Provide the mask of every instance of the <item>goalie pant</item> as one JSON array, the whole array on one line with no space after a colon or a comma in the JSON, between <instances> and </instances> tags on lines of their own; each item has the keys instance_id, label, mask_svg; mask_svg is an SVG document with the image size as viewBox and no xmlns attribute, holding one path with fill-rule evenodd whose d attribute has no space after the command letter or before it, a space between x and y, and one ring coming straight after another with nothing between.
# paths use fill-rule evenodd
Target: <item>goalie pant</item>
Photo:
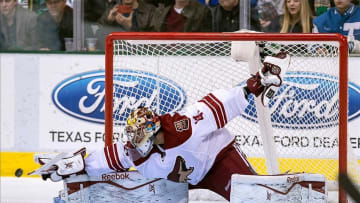
<instances>
[{"instance_id":1,"label":"goalie pant","mask_svg":"<svg viewBox=\"0 0 360 203\"><path fill-rule=\"evenodd\" d=\"M191 184L189 188L200 188L209 189L221 195L228 200L230 200L231 182L231 174L256 174L239 147L234 141L234 136L229 133L224 127L227 122L240 115L242 111L246 108L248 102L245 98L242 87L237 86L227 90L218 90L205 96L199 101L188 107L185 110L175 113L160 115L161 129L164 133L164 144L153 148L148 156L142 158L139 154L129 143L125 144L118 143L108 146L101 150L92 153L85 159L86 171L91 176L99 176L102 174L117 171L124 171L131 167L135 167L144 177L151 178L165 178L177 182L187 182Z\"/></svg>"}]
</instances>

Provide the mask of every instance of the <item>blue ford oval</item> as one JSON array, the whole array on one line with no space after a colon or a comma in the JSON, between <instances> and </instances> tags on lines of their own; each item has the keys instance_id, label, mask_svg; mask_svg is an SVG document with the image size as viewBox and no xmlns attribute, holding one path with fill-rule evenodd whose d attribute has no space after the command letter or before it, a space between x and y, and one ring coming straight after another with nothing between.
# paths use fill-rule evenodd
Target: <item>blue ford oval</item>
<instances>
[{"instance_id":1,"label":"blue ford oval","mask_svg":"<svg viewBox=\"0 0 360 203\"><path fill-rule=\"evenodd\" d=\"M338 110L339 106L338 95L338 91L339 85L336 77L324 74L305 72L288 72L284 80L283 84L279 90L278 94L274 97L269 106L272 113L271 116L272 123L274 127L282 128L303 129L325 128L338 125ZM349 120L354 119L360 115L360 87L352 83L349 83ZM256 122L256 113L254 99L251 95L249 98L249 105L242 116L247 119Z\"/></svg>"},{"instance_id":2,"label":"blue ford oval","mask_svg":"<svg viewBox=\"0 0 360 203\"><path fill-rule=\"evenodd\" d=\"M148 106L156 110L157 114L162 114L175 111L182 109L186 102L186 95L182 88L174 82L166 78L148 72L129 70L117 70L114 74L114 112L115 124L123 124L131 111L139 106ZM98 123L104 123L104 110L105 86L104 71L93 71L79 74L64 80L55 87L52 94L53 103L62 111L69 115L82 120Z\"/></svg>"}]
</instances>

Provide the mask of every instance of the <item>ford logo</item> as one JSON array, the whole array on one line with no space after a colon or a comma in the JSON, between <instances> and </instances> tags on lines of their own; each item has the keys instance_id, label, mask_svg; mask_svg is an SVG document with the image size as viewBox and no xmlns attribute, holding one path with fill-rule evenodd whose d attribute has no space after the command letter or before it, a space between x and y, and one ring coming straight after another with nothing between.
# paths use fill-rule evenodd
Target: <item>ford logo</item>
<instances>
[{"instance_id":1,"label":"ford logo","mask_svg":"<svg viewBox=\"0 0 360 203\"><path fill-rule=\"evenodd\" d=\"M269 105L273 127L299 129L308 129L332 127L333 126L338 125L338 110L339 106L338 97L338 91L339 85L336 77L325 74L312 73L306 72L288 72L280 89ZM360 88L353 83L349 83L349 120L354 119L360 115ZM242 116L247 119L256 122L256 110L253 96L249 96L249 104Z\"/></svg>"},{"instance_id":2,"label":"ford logo","mask_svg":"<svg viewBox=\"0 0 360 203\"><path fill-rule=\"evenodd\" d=\"M114 94L114 119L117 120L113 123L123 125L130 112L140 106L148 106L153 109L160 115L165 113L177 111L183 108L186 102L186 98L185 93L182 88L172 81L166 78L148 72L129 70L117 70L114 74L113 86ZM52 99L57 108L69 115L82 120L98 123L104 123L104 117L105 79L105 75L104 71L97 71L79 74L64 80L55 87L52 94Z\"/></svg>"},{"instance_id":3,"label":"ford logo","mask_svg":"<svg viewBox=\"0 0 360 203\"><path fill-rule=\"evenodd\" d=\"M351 120L352 120L360 116L360 87L357 85L351 82L349 82L349 92L348 90L349 98L349 112L348 119Z\"/></svg>"}]
</instances>

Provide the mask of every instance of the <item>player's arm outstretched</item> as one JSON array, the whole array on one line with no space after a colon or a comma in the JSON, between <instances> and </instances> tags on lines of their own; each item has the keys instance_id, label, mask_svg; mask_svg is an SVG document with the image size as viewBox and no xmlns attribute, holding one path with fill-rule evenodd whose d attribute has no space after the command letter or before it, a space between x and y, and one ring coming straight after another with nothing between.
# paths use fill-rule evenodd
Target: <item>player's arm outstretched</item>
<instances>
[{"instance_id":1,"label":"player's arm outstretched","mask_svg":"<svg viewBox=\"0 0 360 203\"><path fill-rule=\"evenodd\" d=\"M98 176L102 174L114 172L123 172L128 170L132 165L128 158L126 154L124 145L120 143L117 143L107 146L102 149L93 152L89 154L85 161L85 170L89 176Z\"/></svg>"},{"instance_id":2,"label":"player's arm outstretched","mask_svg":"<svg viewBox=\"0 0 360 203\"><path fill-rule=\"evenodd\" d=\"M39 175L45 180L49 178L50 179L55 182L59 181L74 175L87 174L90 176L99 176L103 174L114 172L123 172L128 170L132 166L131 163L125 155L124 148L123 144L116 144L116 143L99 150L95 151L91 153L85 158L86 152L86 147L75 151L57 154L37 154L33 157L35 162L41 165L41 167L33 172L29 173L29 175Z\"/></svg>"},{"instance_id":3,"label":"player's arm outstretched","mask_svg":"<svg viewBox=\"0 0 360 203\"><path fill-rule=\"evenodd\" d=\"M261 98L262 103L266 106L274 95L275 95L282 83L284 75L290 63L290 57L287 53L281 52L274 56L266 56L262 67L258 67L258 72L250 77L246 82L246 85L242 86L238 86L228 89L220 89L213 92L204 97L195 104L191 106L190 115L186 115L195 122L199 119L199 114L203 112L202 119L207 119L207 122L200 123L195 126L203 131L201 134L207 134L217 129L223 128L224 126L234 118L240 115L248 105L247 97L251 94Z\"/></svg>"},{"instance_id":4,"label":"player's arm outstretched","mask_svg":"<svg viewBox=\"0 0 360 203\"><path fill-rule=\"evenodd\" d=\"M84 158L86 154L86 149L82 147L82 149L69 152L65 152L58 154L35 154L34 159L35 162L42 166L36 170L29 173L28 175L39 175L45 180L49 178L53 181L56 182L74 175L85 174L85 163Z\"/></svg>"}]
</instances>

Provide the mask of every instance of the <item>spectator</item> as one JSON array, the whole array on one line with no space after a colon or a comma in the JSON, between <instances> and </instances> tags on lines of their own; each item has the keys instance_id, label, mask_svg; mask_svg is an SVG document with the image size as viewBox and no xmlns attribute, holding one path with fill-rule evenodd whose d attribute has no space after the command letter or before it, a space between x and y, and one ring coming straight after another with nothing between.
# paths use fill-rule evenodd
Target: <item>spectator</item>
<instances>
[{"instance_id":1,"label":"spectator","mask_svg":"<svg viewBox=\"0 0 360 203\"><path fill-rule=\"evenodd\" d=\"M317 17L313 20L314 26L313 32L318 33L340 33L348 37L349 52L354 53L360 53L360 28L358 25L360 22L360 11L359 7L352 4L350 0L334 0L335 6L329 9L328 11Z\"/></svg>"},{"instance_id":2,"label":"spectator","mask_svg":"<svg viewBox=\"0 0 360 203\"><path fill-rule=\"evenodd\" d=\"M133 22L136 19L132 17L136 11L138 7L138 1L136 0L123 0L123 4L116 4L108 9L100 19L99 21L101 25L109 27L114 29L114 31L128 31L132 28Z\"/></svg>"},{"instance_id":3,"label":"spectator","mask_svg":"<svg viewBox=\"0 0 360 203\"><path fill-rule=\"evenodd\" d=\"M31 50L36 43L36 23L37 15L34 13L24 8L19 5L17 0L0 0L0 31L1 45L1 49L5 49L9 50L18 49Z\"/></svg>"},{"instance_id":4,"label":"spectator","mask_svg":"<svg viewBox=\"0 0 360 203\"><path fill-rule=\"evenodd\" d=\"M283 15L283 11L284 1L286 0L251 0L251 4L253 4L253 2L256 2L256 6L260 9L262 9L264 5L264 4L271 3L275 9L277 13L279 16Z\"/></svg>"},{"instance_id":5,"label":"spectator","mask_svg":"<svg viewBox=\"0 0 360 203\"><path fill-rule=\"evenodd\" d=\"M209 32L212 30L211 13L210 9L200 3L196 0L175 0L171 4L167 6L163 4L159 4L159 5L154 11L153 17L150 23L150 31L165 32Z\"/></svg>"},{"instance_id":6,"label":"spectator","mask_svg":"<svg viewBox=\"0 0 360 203\"><path fill-rule=\"evenodd\" d=\"M358 0L352 0L351 2L355 5L359 5L360 1Z\"/></svg>"},{"instance_id":7,"label":"spectator","mask_svg":"<svg viewBox=\"0 0 360 203\"><path fill-rule=\"evenodd\" d=\"M5 43L4 45L5 40L4 36L2 32L0 32L0 50L1 50L5 48ZM1 23L0 25L1 27Z\"/></svg>"},{"instance_id":8,"label":"spectator","mask_svg":"<svg viewBox=\"0 0 360 203\"><path fill-rule=\"evenodd\" d=\"M33 0L33 2L31 6L31 9L38 15L39 15L44 12L47 11L46 5L46 1L44 0Z\"/></svg>"},{"instance_id":9,"label":"spectator","mask_svg":"<svg viewBox=\"0 0 360 203\"><path fill-rule=\"evenodd\" d=\"M151 4L149 4L142 0L123 0L123 4L116 4L109 8L99 20L100 25L101 25L96 34L96 36L99 40L98 39L97 49L103 50L105 45L104 43L106 36L112 32L135 31L149 31L149 26L151 18L151 12L156 8Z\"/></svg>"},{"instance_id":10,"label":"spectator","mask_svg":"<svg viewBox=\"0 0 360 203\"><path fill-rule=\"evenodd\" d=\"M174 2L174 0L144 0L146 3L154 5L156 7L157 7L162 4L166 7L173 4Z\"/></svg>"},{"instance_id":11,"label":"spectator","mask_svg":"<svg viewBox=\"0 0 360 203\"><path fill-rule=\"evenodd\" d=\"M212 7L216 7L214 6L218 5L219 1L217 0L198 0L199 2L206 6Z\"/></svg>"},{"instance_id":12,"label":"spectator","mask_svg":"<svg viewBox=\"0 0 360 203\"><path fill-rule=\"evenodd\" d=\"M258 1L259 23L260 21L261 31L264 32L279 32L281 27L280 24L279 18L280 16L275 6L273 1L269 0L260 0L262 1Z\"/></svg>"},{"instance_id":13,"label":"spectator","mask_svg":"<svg viewBox=\"0 0 360 203\"><path fill-rule=\"evenodd\" d=\"M38 19L37 30L37 35L39 38L39 45L40 50L65 50L65 38L73 38L73 9L66 5L66 0L46 0L46 5L49 10L39 15Z\"/></svg>"},{"instance_id":14,"label":"spectator","mask_svg":"<svg viewBox=\"0 0 360 203\"><path fill-rule=\"evenodd\" d=\"M240 30L239 23L239 0L219 0L219 4L215 7L211 9L212 11L212 27L214 32L233 32L239 30ZM260 31L260 25L257 17L258 15L257 11L255 7L251 7L250 14L250 30L259 31Z\"/></svg>"},{"instance_id":15,"label":"spectator","mask_svg":"<svg viewBox=\"0 0 360 203\"><path fill-rule=\"evenodd\" d=\"M252 7L256 7L257 5L258 0L250 0L250 6Z\"/></svg>"},{"instance_id":16,"label":"spectator","mask_svg":"<svg viewBox=\"0 0 360 203\"><path fill-rule=\"evenodd\" d=\"M94 37L94 36L96 32L99 27L98 22L103 14L110 8L114 6L115 4L120 3L120 0L84 0L84 8L85 34L86 37Z\"/></svg>"},{"instance_id":17,"label":"spectator","mask_svg":"<svg viewBox=\"0 0 360 203\"><path fill-rule=\"evenodd\" d=\"M313 16L319 16L323 13L324 13L332 6L330 0L311 0L309 1L310 7L311 8L313 12Z\"/></svg>"},{"instance_id":18,"label":"spectator","mask_svg":"<svg viewBox=\"0 0 360 203\"><path fill-rule=\"evenodd\" d=\"M97 22L100 18L109 8L114 6L116 4L121 2L119 0L119 2L115 0L84 0L84 17L85 21L92 22Z\"/></svg>"},{"instance_id":19,"label":"spectator","mask_svg":"<svg viewBox=\"0 0 360 203\"><path fill-rule=\"evenodd\" d=\"M282 23L281 33L311 33L312 29L312 11L309 5L308 0L287 0L284 5L284 15Z\"/></svg>"},{"instance_id":20,"label":"spectator","mask_svg":"<svg viewBox=\"0 0 360 203\"><path fill-rule=\"evenodd\" d=\"M284 3L287 1L283 0L272 0L274 6L277 12L278 16L283 16L284 14Z\"/></svg>"},{"instance_id":21,"label":"spectator","mask_svg":"<svg viewBox=\"0 0 360 203\"><path fill-rule=\"evenodd\" d=\"M147 3L145 0L138 0L138 7L135 11L134 15L136 19L136 20L132 22L134 23L132 26L131 31L150 31L150 24L152 17L152 13L154 9L155 11L155 6L152 4Z\"/></svg>"}]
</instances>

